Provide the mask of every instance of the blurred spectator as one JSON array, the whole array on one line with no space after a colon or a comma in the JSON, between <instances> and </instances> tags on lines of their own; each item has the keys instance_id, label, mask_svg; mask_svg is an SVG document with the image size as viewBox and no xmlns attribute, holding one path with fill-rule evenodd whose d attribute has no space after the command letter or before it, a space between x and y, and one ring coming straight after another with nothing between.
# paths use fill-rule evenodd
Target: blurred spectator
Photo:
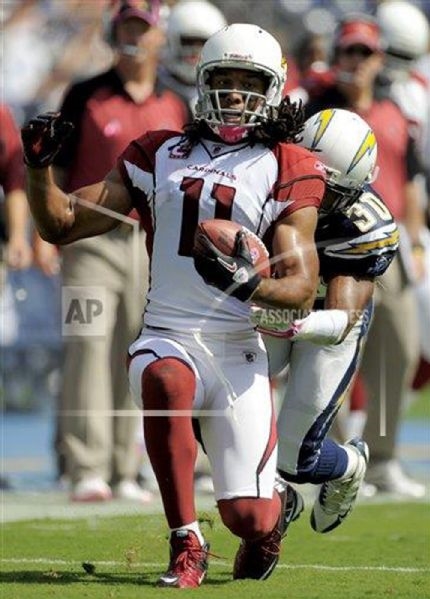
<instances>
[{"instance_id":1,"label":"blurred spectator","mask_svg":"<svg viewBox=\"0 0 430 599\"><path fill-rule=\"evenodd\" d=\"M46 404L46 391L51 382L50 375L54 373L55 365L49 350L41 338L35 343L32 326L37 318L37 309L34 304L43 303L44 297L37 286L32 286L33 295L30 302L28 283L31 279L29 268L34 260L31 244L31 220L25 190L24 166L20 134L11 111L7 105L0 103L0 205L1 209L0 228L0 318L2 323L0 344L1 360L1 399L2 409L33 409L41 405L40 397L43 393ZM25 319L25 309L32 303L33 324ZM41 248L48 245L34 232L34 238ZM7 480L3 475L0 479L0 488L9 488ZM40 281L41 277L34 272L34 278ZM28 274L25 283L22 271ZM24 330L25 344L21 344Z\"/></svg>"},{"instance_id":2,"label":"blurred spectator","mask_svg":"<svg viewBox=\"0 0 430 599\"><path fill-rule=\"evenodd\" d=\"M26 195L24 190L25 182L21 141L16 123L8 106L2 103L0 107L0 193L1 197L0 210L0 292L1 334L0 344L1 360L1 409L6 409L8 400L5 384L6 346L16 337L17 323L16 315L12 308L13 295L10 289L6 287L6 280L8 268L20 269L28 268L32 260L32 253L30 244L28 240L28 217L29 213ZM0 488L8 488L9 484L6 478L1 475L0 482Z\"/></svg>"},{"instance_id":3,"label":"blurred spectator","mask_svg":"<svg viewBox=\"0 0 430 599\"><path fill-rule=\"evenodd\" d=\"M182 97L189 107L191 120L197 98L195 85L196 81L196 67L202 46L209 37L228 23L223 14L216 6L206 0L181 0L170 9L167 20L166 43L158 75L161 84L172 90Z\"/></svg>"},{"instance_id":4,"label":"blurred spectator","mask_svg":"<svg viewBox=\"0 0 430 599\"><path fill-rule=\"evenodd\" d=\"M21 269L28 268L32 261L32 252L29 240L29 212L25 190L25 184L24 167L21 142L19 132L13 116L8 106L0 103L0 183L3 193L1 227L1 279L0 292L4 287L6 267Z\"/></svg>"},{"instance_id":5,"label":"blurred spectator","mask_svg":"<svg viewBox=\"0 0 430 599\"><path fill-rule=\"evenodd\" d=\"M430 126L428 126L423 145L424 147L423 155L426 171L426 177L425 186L427 201L426 210L427 228L425 240L427 268L425 278L419 285L417 290L422 302L427 302L425 314L428 321L423 330L428 330L430 326L429 316L430 294L430 279L429 275L430 271ZM420 363L413 384L413 389L417 390L430 385L430 335L426 336L421 333L421 356ZM430 46L425 53L416 63L417 72L425 79L427 91L428 102L430 105Z\"/></svg>"},{"instance_id":6,"label":"blurred spectator","mask_svg":"<svg viewBox=\"0 0 430 599\"><path fill-rule=\"evenodd\" d=\"M420 180L423 205L428 213L430 202L430 69L420 73L416 67L417 61L429 52L430 34L429 22L421 10L409 2L402 0L388 0L379 6L376 14L386 45L386 59L384 71L386 91L395 100L409 120L411 133L416 140L423 166L423 175ZM414 250L421 251L426 258L425 265L425 275L415 286L420 322L421 356L419 367L413 382L414 389L418 389L430 380L430 233L428 226L423 228L420 238L420 245L415 245Z\"/></svg>"},{"instance_id":7,"label":"blurred spectator","mask_svg":"<svg viewBox=\"0 0 430 599\"><path fill-rule=\"evenodd\" d=\"M423 206L428 210L429 202L429 191L430 159L428 151L430 147L430 129L429 125L430 113L430 71L420 73L416 67L417 61L425 55L429 48L429 23L423 12L409 2L401 0L389 0L379 5L376 16L385 44L386 59L379 83L378 92L392 98L402 110L409 122L411 136L416 142L424 172L417 177ZM421 358L412 383L412 388L417 391L430 381L430 233L428 227L423 226L419 236L419 242L412 248L414 252L423 254L425 274L422 278L414 283L413 287L417 301L419 320L419 331L421 346ZM365 405L367 401L365 386L358 380L354 386L352 394L352 402L357 408ZM405 244L408 240L407 231L403 231ZM409 484L407 488L416 489ZM401 410L397 414L400 419Z\"/></svg>"},{"instance_id":8,"label":"blurred spectator","mask_svg":"<svg viewBox=\"0 0 430 599\"><path fill-rule=\"evenodd\" d=\"M386 91L399 105L410 122L411 133L417 140L419 149L423 159L429 163L429 157L424 156L424 145L428 131L430 115L428 89L430 73L425 77L419 73L415 66L417 60L429 51L429 23L424 13L411 3L403 0L387 0L378 7L376 18L381 30L385 46L385 60L382 83L386 85Z\"/></svg>"},{"instance_id":9,"label":"blurred spectator","mask_svg":"<svg viewBox=\"0 0 430 599\"><path fill-rule=\"evenodd\" d=\"M135 410L130 399L124 359L129 344L139 331L147 286L148 271L144 232L130 225L129 218L120 227L100 237L82 240L62 248L63 304L66 315L77 302L101 302L102 332L94 332L90 325L74 328L65 337L65 356L60 403L59 449L66 457L66 473L71 477L72 489L71 498L76 501L94 501L110 499L112 495L111 486L118 497L147 502L152 496L135 482L141 458L136 443L136 432L139 419L138 410L133 414L113 414L115 410ZM160 128L180 130L185 122L187 111L182 101L169 90L160 92L157 87L156 74L159 53L165 39L158 24L159 3L155 0L151 3L123 1L116 4L105 34L115 53L115 62L109 70L93 78L73 85L68 91L61 107L62 118L74 124L74 130L55 160L56 178L65 191L70 191L103 178L115 163L116 159L132 139L139 137L147 131Z\"/></svg>"},{"instance_id":10,"label":"blurred spectator","mask_svg":"<svg viewBox=\"0 0 430 599\"><path fill-rule=\"evenodd\" d=\"M300 99L305 103L318 96L324 90L327 85L333 81L332 74L329 68L328 55L328 40L326 35L312 32L305 32L298 42L293 52L293 55L298 72L298 86L294 89L290 88L289 95L294 102Z\"/></svg>"},{"instance_id":11,"label":"blurred spectator","mask_svg":"<svg viewBox=\"0 0 430 599\"><path fill-rule=\"evenodd\" d=\"M410 136L408 120L394 102L387 98L378 99L375 95L375 80L383 68L384 60L382 40L377 22L363 15L351 15L341 22L335 35L333 73L335 82L314 102L307 106L308 113L312 114L326 107L344 107L355 111L368 122L375 132L378 143L379 176L372 185L384 199L398 223L403 225L409 236L400 241L404 249L381 278L381 284L376 290L374 319L364 351L361 371L369 394L368 412L364 435L371 452L367 480L379 489L403 495L420 496L424 493L424 487L406 476L399 463L397 453L397 434L403 402L416 367L419 353L417 312L412 284L423 271L422 255L412 252L405 258L409 241L412 246L419 244L424 215L415 178L420 170L416 147ZM363 232L367 222L363 215Z\"/></svg>"},{"instance_id":12,"label":"blurred spectator","mask_svg":"<svg viewBox=\"0 0 430 599\"><path fill-rule=\"evenodd\" d=\"M0 266L0 293L2 301L2 316L8 309L8 317L4 321L2 331L1 346L9 346L15 342L18 334L18 318L14 304L13 290L14 284L23 277L13 274L13 271L27 271L32 264L36 253L46 253L43 265L37 263L46 275L58 274L58 255L51 253L51 246L40 238L39 234L32 227L25 189L24 167L21 141L18 128L9 106L0 102L0 185L1 189L0 218L0 251L1 255ZM28 295L23 284L21 296ZM8 283L6 287L6 277Z\"/></svg>"},{"instance_id":13,"label":"blurred spectator","mask_svg":"<svg viewBox=\"0 0 430 599\"><path fill-rule=\"evenodd\" d=\"M385 54L384 68L377 80L378 94L391 97L403 111L409 122L411 136L415 141L423 167L423 176L418 174L417 179L420 189L423 206L429 206L428 183L430 172L430 159L429 155L430 143L429 135L430 103L430 71L421 73L415 67L417 61L428 51L429 39L429 24L424 14L416 7L409 2L401 0L387 0L378 7L376 17L384 40ZM426 276L413 285L417 300L420 323L421 358L413 384L414 389L420 389L430 378L430 266L426 266ZM366 387L358 377L351 393L351 406L356 421L367 402ZM426 255L426 264L430 263L430 234L427 226L420 232L420 246L416 245L414 251ZM403 231L404 243L407 243L407 231Z\"/></svg>"},{"instance_id":14,"label":"blurred spectator","mask_svg":"<svg viewBox=\"0 0 430 599\"><path fill-rule=\"evenodd\" d=\"M58 104L59 100L70 80L95 73L108 66L111 59L111 52L101 36L102 10L107 0L96 0L89 2L82 0L69 0L65 2L50 0L42 2L35 0L24 0L19 2L6 3L4 9L2 40L5 51L2 57L2 69L5 100L10 104L19 122L23 121L42 110L50 109Z\"/></svg>"}]
</instances>

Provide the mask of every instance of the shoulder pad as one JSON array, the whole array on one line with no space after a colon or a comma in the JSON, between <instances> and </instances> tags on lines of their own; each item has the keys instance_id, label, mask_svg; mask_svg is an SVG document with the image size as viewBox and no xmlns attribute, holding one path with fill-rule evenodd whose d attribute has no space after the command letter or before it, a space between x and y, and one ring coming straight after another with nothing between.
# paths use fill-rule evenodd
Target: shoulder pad
<instances>
[{"instance_id":1,"label":"shoulder pad","mask_svg":"<svg viewBox=\"0 0 430 599\"><path fill-rule=\"evenodd\" d=\"M397 251L399 242L399 232L390 212L383 202L381 198L371 191L365 191L345 212L341 217L334 219L332 223L318 225L327 229L319 238L317 229L317 245L322 269L326 275L336 273L352 274L372 277L382 274L386 269Z\"/></svg>"}]
</instances>

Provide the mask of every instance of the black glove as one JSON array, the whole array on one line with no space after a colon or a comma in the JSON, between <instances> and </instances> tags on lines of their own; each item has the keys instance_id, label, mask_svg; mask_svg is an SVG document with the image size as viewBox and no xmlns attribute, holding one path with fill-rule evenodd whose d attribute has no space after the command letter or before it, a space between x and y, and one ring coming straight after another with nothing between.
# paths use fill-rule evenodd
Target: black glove
<instances>
[{"instance_id":1,"label":"black glove","mask_svg":"<svg viewBox=\"0 0 430 599\"><path fill-rule=\"evenodd\" d=\"M21 130L21 135L23 144L24 156L24 162L32 168L44 168L50 165L60 149L65 138L69 136L74 127L72 123L61 120L60 113L48 112L31 119Z\"/></svg>"},{"instance_id":2,"label":"black glove","mask_svg":"<svg viewBox=\"0 0 430 599\"><path fill-rule=\"evenodd\" d=\"M204 280L206 284L214 286L221 290L226 292L242 301L246 301L250 299L262 279L254 269L245 231L239 231L236 236L234 256L231 257L223 253L204 235L199 235L197 245L193 251L194 264L197 271Z\"/></svg>"}]
</instances>

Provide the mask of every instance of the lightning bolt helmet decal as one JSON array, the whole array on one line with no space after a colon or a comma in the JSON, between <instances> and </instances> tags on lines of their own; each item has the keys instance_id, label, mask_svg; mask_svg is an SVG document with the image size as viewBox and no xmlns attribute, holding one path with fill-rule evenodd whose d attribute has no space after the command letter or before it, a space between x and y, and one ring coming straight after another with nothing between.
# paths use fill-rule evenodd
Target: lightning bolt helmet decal
<instances>
[{"instance_id":1,"label":"lightning bolt helmet decal","mask_svg":"<svg viewBox=\"0 0 430 599\"><path fill-rule=\"evenodd\" d=\"M347 170L347 173L350 173L357 165L360 161L366 154L370 156L376 149L376 139L375 135L373 131L369 129L351 162L351 163Z\"/></svg>"},{"instance_id":2,"label":"lightning bolt helmet decal","mask_svg":"<svg viewBox=\"0 0 430 599\"><path fill-rule=\"evenodd\" d=\"M314 137L311 144L310 149L316 149L320 141L327 129L331 121L335 115L335 111L332 109L327 109L318 113L314 123L317 126Z\"/></svg>"}]
</instances>

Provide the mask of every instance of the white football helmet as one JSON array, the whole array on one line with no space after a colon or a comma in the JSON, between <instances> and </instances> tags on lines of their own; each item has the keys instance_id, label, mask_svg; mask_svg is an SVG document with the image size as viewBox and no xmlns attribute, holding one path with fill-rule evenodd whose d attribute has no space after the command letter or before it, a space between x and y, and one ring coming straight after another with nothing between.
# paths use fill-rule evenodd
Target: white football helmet
<instances>
[{"instance_id":1,"label":"white football helmet","mask_svg":"<svg viewBox=\"0 0 430 599\"><path fill-rule=\"evenodd\" d=\"M273 36L258 26L250 24L232 24L220 30L210 37L203 47L197 69L197 85L198 101L196 107L196 117L204 119L215 132L227 141L237 141L246 136L249 129L268 118L270 110L279 106L286 78L286 64L283 60L281 47ZM224 115L233 111L221 108L220 96L233 90L212 90L208 83L211 72L218 68L245 69L267 76L268 85L264 95L242 90L237 90L245 96L244 109L241 113L241 125L232 125L225 121ZM254 110L249 109L249 101L256 98L262 100ZM234 136L230 135L234 128Z\"/></svg>"},{"instance_id":2,"label":"white football helmet","mask_svg":"<svg viewBox=\"0 0 430 599\"><path fill-rule=\"evenodd\" d=\"M354 201L364 184L373 182L376 177L377 144L375 134L368 124L358 115L350 111L342 109L326 109L315 114L306 121L302 132L303 140L299 143L314 153L324 166L326 173L326 184L328 189L336 193L336 200L330 202L330 212L345 207Z\"/></svg>"},{"instance_id":3,"label":"white football helmet","mask_svg":"<svg viewBox=\"0 0 430 599\"><path fill-rule=\"evenodd\" d=\"M412 61L417 59L428 51L429 39L429 24L425 15L420 9L409 2L401 0L389 0L380 4L377 10L376 17L385 41L388 67L400 70L404 70L409 68Z\"/></svg>"},{"instance_id":4,"label":"white football helmet","mask_svg":"<svg viewBox=\"0 0 430 599\"><path fill-rule=\"evenodd\" d=\"M172 7L167 20L167 43L163 62L168 69L181 80L187 84L192 85L196 82L196 61L192 61L197 49L191 43L196 40L201 40L202 45L210 36L227 25L227 21L219 9L205 0L183 0Z\"/></svg>"}]
</instances>

